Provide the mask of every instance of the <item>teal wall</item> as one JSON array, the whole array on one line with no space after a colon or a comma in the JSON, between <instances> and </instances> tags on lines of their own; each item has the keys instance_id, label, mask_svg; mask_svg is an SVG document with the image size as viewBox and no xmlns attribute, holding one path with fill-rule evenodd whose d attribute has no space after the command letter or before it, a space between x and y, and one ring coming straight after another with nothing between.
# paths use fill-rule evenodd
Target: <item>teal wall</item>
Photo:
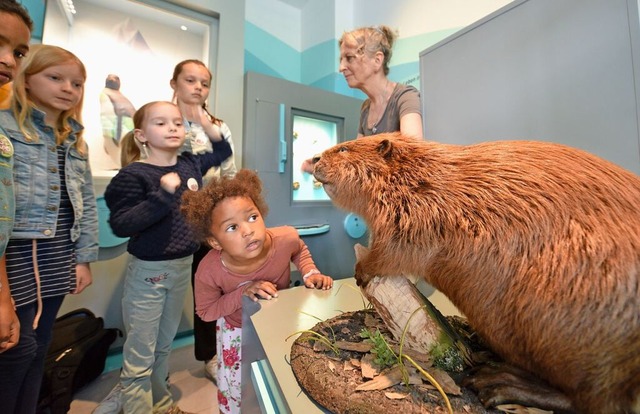
<instances>
[{"instance_id":1,"label":"teal wall","mask_svg":"<svg viewBox=\"0 0 640 414\"><path fill-rule=\"evenodd\" d=\"M251 71L357 98L364 99L365 95L360 91L348 87L343 77L338 71L338 63L339 51L336 39L331 39L299 52L268 32L245 20L244 54L245 60L244 72ZM454 28L398 39L391 62L389 78L394 81L412 85L419 89L419 53L423 50L460 29ZM41 43L42 37L46 0L22 0L34 21L33 43Z\"/></svg>"},{"instance_id":2,"label":"teal wall","mask_svg":"<svg viewBox=\"0 0 640 414\"><path fill-rule=\"evenodd\" d=\"M349 88L344 78L338 71L339 49L337 39L332 39L299 52L287 45L276 37L245 20L245 73L249 71L263 74L337 93L361 99L366 97L361 91ZM394 81L412 85L419 89L419 53L423 50L456 32L458 28L422 34L397 40L391 62L389 78Z\"/></svg>"},{"instance_id":3,"label":"teal wall","mask_svg":"<svg viewBox=\"0 0 640 414\"><path fill-rule=\"evenodd\" d=\"M41 43L43 34L44 17L46 6L46 0L22 0L21 2L23 6L27 9L34 23L34 28L32 34L32 43Z\"/></svg>"}]
</instances>

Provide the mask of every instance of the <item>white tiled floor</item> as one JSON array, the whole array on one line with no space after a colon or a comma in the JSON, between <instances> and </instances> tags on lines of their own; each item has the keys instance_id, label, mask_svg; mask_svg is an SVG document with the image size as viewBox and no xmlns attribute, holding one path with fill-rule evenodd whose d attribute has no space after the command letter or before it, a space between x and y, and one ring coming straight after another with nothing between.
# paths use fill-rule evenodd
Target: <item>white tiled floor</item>
<instances>
[{"instance_id":1,"label":"white tiled floor","mask_svg":"<svg viewBox=\"0 0 640 414\"><path fill-rule=\"evenodd\" d=\"M216 395L217 389L213 383L204 376L204 366L203 362L195 360L193 353L193 345L187 345L173 350L170 357L170 375L171 389L174 396L174 400L183 411L196 414L211 414L218 413ZM95 380L77 392L68 414L90 414L99 403L110 391L118 379L119 371L115 370L103 374Z\"/></svg>"}]
</instances>

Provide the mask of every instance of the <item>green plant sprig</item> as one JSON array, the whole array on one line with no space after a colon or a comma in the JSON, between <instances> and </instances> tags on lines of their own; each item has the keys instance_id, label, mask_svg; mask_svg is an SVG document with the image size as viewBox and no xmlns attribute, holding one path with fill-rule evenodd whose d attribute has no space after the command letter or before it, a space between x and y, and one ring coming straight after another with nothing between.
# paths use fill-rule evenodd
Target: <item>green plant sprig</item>
<instances>
[{"instance_id":1,"label":"green plant sprig","mask_svg":"<svg viewBox=\"0 0 640 414\"><path fill-rule=\"evenodd\" d=\"M381 368L391 367L399 363L399 358L390 347L384 337L378 329L372 332L367 328L363 328L360 333L360 337L371 343L373 347L370 352L376 356L374 362Z\"/></svg>"}]
</instances>

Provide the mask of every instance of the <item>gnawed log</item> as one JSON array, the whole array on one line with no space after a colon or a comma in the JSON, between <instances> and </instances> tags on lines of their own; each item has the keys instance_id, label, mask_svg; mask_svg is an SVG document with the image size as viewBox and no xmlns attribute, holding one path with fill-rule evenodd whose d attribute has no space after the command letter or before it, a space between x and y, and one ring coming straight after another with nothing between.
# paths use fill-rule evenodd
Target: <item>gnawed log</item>
<instances>
[{"instance_id":1,"label":"gnawed log","mask_svg":"<svg viewBox=\"0 0 640 414\"><path fill-rule=\"evenodd\" d=\"M380 277L373 277L365 288L361 290L366 298L373 306L395 339L399 342L404 341L402 346L418 352L427 353L432 357L434 365L450 372L461 371L467 366L471 365L470 351L464 341L451 326L447 320L416 287L409 279L403 276L392 277L388 276ZM356 243L355 248L356 260L368 253L368 248Z\"/></svg>"}]
</instances>

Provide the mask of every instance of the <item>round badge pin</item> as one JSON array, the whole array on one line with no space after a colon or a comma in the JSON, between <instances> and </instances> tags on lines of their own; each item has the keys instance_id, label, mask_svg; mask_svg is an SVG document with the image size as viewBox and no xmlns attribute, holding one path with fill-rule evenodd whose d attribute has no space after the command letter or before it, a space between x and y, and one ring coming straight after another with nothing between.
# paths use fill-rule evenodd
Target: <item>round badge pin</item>
<instances>
[{"instance_id":1,"label":"round badge pin","mask_svg":"<svg viewBox=\"0 0 640 414\"><path fill-rule=\"evenodd\" d=\"M6 135L0 134L0 155L3 157L9 158L13 156L14 150L10 140L9 139Z\"/></svg>"},{"instance_id":2,"label":"round badge pin","mask_svg":"<svg viewBox=\"0 0 640 414\"><path fill-rule=\"evenodd\" d=\"M195 191L197 191L199 187L197 180L194 178L189 178L187 181L187 186L190 190Z\"/></svg>"}]
</instances>

